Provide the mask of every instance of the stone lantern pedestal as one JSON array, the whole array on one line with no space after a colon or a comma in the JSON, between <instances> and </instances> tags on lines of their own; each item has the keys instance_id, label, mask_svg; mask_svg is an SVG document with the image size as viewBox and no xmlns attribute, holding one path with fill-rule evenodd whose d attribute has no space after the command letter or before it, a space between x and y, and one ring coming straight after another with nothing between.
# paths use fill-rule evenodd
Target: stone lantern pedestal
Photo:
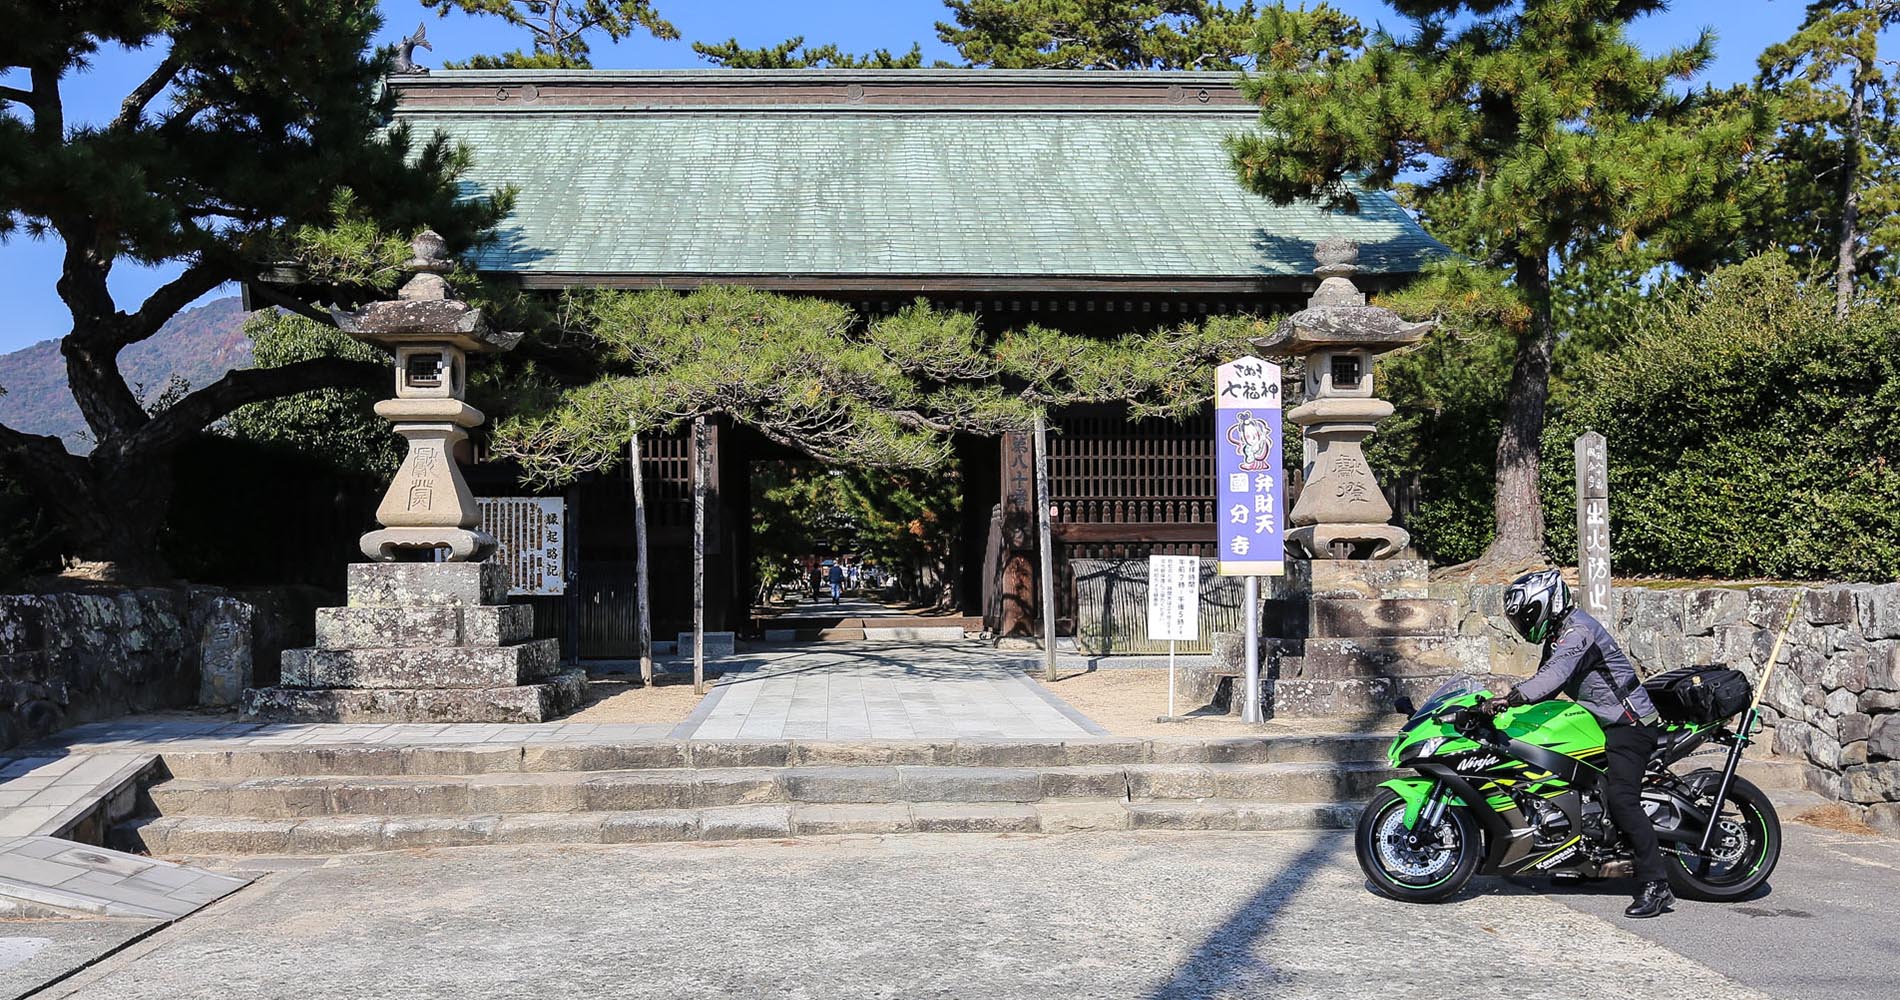
<instances>
[{"instance_id":1,"label":"stone lantern pedestal","mask_svg":"<svg viewBox=\"0 0 1900 1000\"><path fill-rule=\"evenodd\" d=\"M479 511L457 463L456 449L485 416L465 401L467 353L510 350L521 336L493 331L478 310L449 297L444 274L451 265L440 237L427 232L416 240L412 276L395 299L336 317L343 331L395 353L395 397L374 407L408 443L406 456L376 513L382 527L363 536L360 548L373 562L349 568L347 606L318 610L315 648L285 650L279 687L245 691L242 704L246 719L353 722L539 722L578 706L585 691L585 674L560 672L556 640L534 640L532 607L508 604L505 570L486 559L496 548L496 540L479 529Z\"/></svg>"}]
</instances>

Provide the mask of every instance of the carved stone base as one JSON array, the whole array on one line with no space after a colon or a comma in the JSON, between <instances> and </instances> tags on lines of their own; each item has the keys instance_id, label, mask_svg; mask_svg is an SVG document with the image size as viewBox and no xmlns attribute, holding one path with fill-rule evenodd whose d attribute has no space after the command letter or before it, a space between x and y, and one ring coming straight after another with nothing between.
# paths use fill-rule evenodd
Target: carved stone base
<instances>
[{"instance_id":1,"label":"carved stone base","mask_svg":"<svg viewBox=\"0 0 1900 1000\"><path fill-rule=\"evenodd\" d=\"M1409 542L1409 532L1391 524L1318 524L1290 529L1286 536L1286 543L1290 551L1301 553L1315 560L1350 559L1388 559L1397 556Z\"/></svg>"},{"instance_id":2,"label":"carved stone base","mask_svg":"<svg viewBox=\"0 0 1900 1000\"><path fill-rule=\"evenodd\" d=\"M361 551L369 558L381 562L396 562L404 550L410 551L445 548L449 551L448 561L455 563L479 563L497 548L497 540L486 532L462 528L424 527L396 527L381 529L367 533L360 540Z\"/></svg>"}]
</instances>

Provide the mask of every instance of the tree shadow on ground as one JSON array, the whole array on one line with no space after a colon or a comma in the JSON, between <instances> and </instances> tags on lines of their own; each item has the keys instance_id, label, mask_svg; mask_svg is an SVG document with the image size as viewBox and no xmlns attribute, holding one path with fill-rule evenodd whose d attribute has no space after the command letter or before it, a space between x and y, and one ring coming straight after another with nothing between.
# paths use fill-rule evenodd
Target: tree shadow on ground
<instances>
[{"instance_id":1,"label":"tree shadow on ground","mask_svg":"<svg viewBox=\"0 0 1900 1000\"><path fill-rule=\"evenodd\" d=\"M1285 977L1274 966L1252 956L1253 944L1271 935L1289 904L1312 883L1321 870L1350 845L1342 835L1323 835L1291 857L1243 903L1207 934L1165 982L1143 994L1146 1000L1194 1000L1259 991L1262 986L1281 982Z\"/></svg>"}]
</instances>

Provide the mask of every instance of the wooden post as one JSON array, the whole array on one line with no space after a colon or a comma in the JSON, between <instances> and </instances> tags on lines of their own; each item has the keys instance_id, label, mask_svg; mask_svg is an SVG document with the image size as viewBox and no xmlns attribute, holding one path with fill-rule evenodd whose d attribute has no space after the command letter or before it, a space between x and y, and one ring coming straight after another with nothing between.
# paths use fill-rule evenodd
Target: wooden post
<instances>
[{"instance_id":1,"label":"wooden post","mask_svg":"<svg viewBox=\"0 0 1900 1000\"><path fill-rule=\"evenodd\" d=\"M1603 435L1589 430L1574 441L1576 472L1576 517L1580 603L1593 617L1607 621L1611 614L1611 569L1607 469L1607 442Z\"/></svg>"},{"instance_id":2,"label":"wooden post","mask_svg":"<svg viewBox=\"0 0 1900 1000\"><path fill-rule=\"evenodd\" d=\"M1041 576L1040 609L1044 635L1044 679L1050 681L1056 680L1056 613L1054 577L1055 564L1053 548L1046 417L1039 413L1034 426L1035 441L1037 514L1039 529Z\"/></svg>"},{"instance_id":3,"label":"wooden post","mask_svg":"<svg viewBox=\"0 0 1900 1000\"><path fill-rule=\"evenodd\" d=\"M643 484L642 451L638 429L632 416L629 416L631 476L635 522L636 560L636 597L637 641L640 659L640 674L644 686L651 687L654 683L654 668L652 650L651 615L647 522Z\"/></svg>"},{"instance_id":4,"label":"wooden post","mask_svg":"<svg viewBox=\"0 0 1900 1000\"><path fill-rule=\"evenodd\" d=\"M693 562L694 598L693 655L693 681L695 694L705 693L704 661L705 599L706 595L705 554L707 455L707 419L703 415L695 418L693 426L693 481L694 539Z\"/></svg>"}]
</instances>

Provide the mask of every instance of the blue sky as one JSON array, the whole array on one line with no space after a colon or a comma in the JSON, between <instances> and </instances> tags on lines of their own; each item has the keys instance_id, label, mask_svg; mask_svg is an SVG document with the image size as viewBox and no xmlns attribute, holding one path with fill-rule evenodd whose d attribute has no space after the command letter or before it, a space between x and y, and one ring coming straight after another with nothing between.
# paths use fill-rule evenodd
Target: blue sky
<instances>
[{"instance_id":1,"label":"blue sky","mask_svg":"<svg viewBox=\"0 0 1900 1000\"><path fill-rule=\"evenodd\" d=\"M659 0L657 6L681 30L683 40L663 42L646 37L595 46L594 63L601 68L684 68L706 65L690 50L690 40L721 41L734 36L748 46L775 44L800 33L811 43L834 42L852 52L884 47L900 52L921 41L927 59L953 59L954 52L936 40L933 24L947 16L940 0L861 0L808 3L762 0ZM1720 85L1752 78L1755 57L1766 45L1786 37L1798 23L1805 5L1797 0L1679 0L1668 12L1640 20L1633 31L1640 44L1655 52L1690 42L1704 26L1718 31L1717 56L1705 79ZM71 319L54 292L62 249L56 241L35 242L18 235L0 246L0 354L64 334ZM473 18L456 12L443 19L422 8L419 0L387 0L382 5L386 23L381 41L395 41L425 20L434 51L418 53L426 66L472 54L527 47L527 37L490 18ZM70 120L97 120L107 116L159 57L155 52L103 52L88 71L70 78L63 85ZM177 269L145 269L122 264L114 269L110 283L121 308L131 308ZM1335 5L1369 22L1391 17L1388 6L1369 0L1334 0ZM210 296L233 294L231 287Z\"/></svg>"}]
</instances>

